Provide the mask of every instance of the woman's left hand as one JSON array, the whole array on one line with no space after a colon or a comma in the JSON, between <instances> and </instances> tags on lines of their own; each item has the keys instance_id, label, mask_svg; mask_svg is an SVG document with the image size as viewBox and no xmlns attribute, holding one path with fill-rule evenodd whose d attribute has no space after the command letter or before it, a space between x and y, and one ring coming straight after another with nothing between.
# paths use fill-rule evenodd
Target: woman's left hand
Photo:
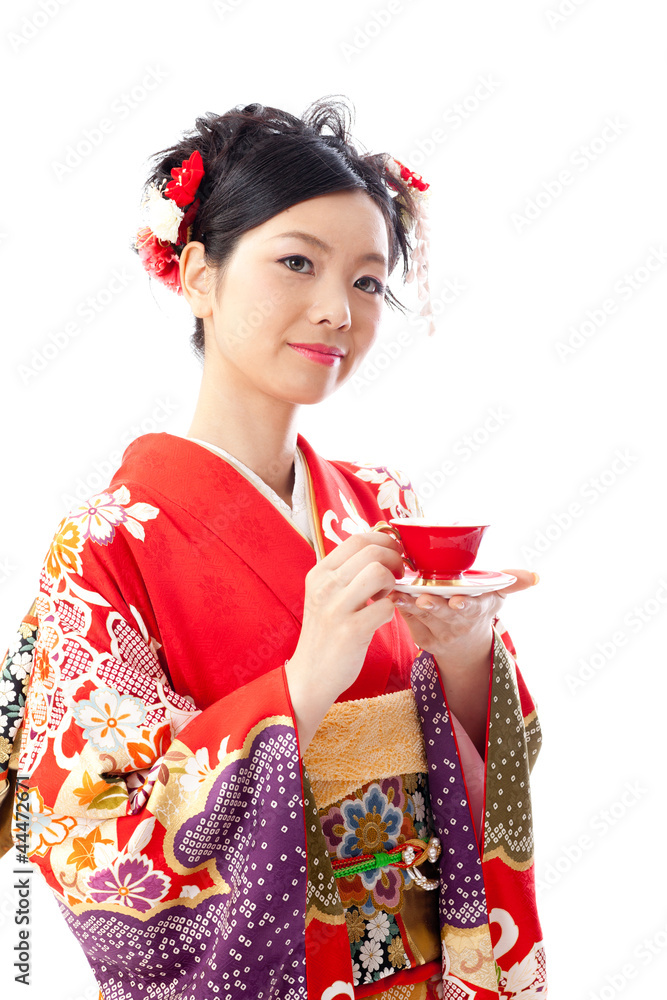
<instances>
[{"instance_id":1,"label":"woman's left hand","mask_svg":"<svg viewBox=\"0 0 667 1000\"><path fill-rule=\"evenodd\" d=\"M450 598L425 593L416 598L410 594L394 591L389 595L401 612L410 630L413 640L420 648L433 654L437 658L438 654L444 654L451 645L468 638L489 636L494 618L498 615L507 594L523 590L535 585L539 579L537 573L522 569L507 569L502 571L517 577L516 582L503 589L475 596L465 595L456 595Z\"/></svg>"}]
</instances>

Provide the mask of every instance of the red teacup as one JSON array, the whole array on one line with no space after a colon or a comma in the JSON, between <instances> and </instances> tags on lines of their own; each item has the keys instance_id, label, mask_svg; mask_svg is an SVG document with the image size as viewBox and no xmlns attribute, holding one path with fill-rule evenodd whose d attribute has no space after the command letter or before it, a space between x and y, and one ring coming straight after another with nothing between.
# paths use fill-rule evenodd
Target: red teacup
<instances>
[{"instance_id":1,"label":"red teacup","mask_svg":"<svg viewBox=\"0 0 667 1000\"><path fill-rule=\"evenodd\" d=\"M489 525L437 524L425 518L393 518L388 522L379 520L372 530L391 532L403 546L406 562L420 577L413 582L421 584L442 585L460 581L464 572L470 569L475 561L481 540Z\"/></svg>"}]
</instances>

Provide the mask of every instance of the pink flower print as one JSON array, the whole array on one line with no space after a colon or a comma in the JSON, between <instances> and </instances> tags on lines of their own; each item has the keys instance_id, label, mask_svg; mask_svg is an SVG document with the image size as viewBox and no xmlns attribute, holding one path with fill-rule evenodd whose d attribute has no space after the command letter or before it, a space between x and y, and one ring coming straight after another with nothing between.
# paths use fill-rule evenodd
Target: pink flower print
<instances>
[{"instance_id":1,"label":"pink flower print","mask_svg":"<svg viewBox=\"0 0 667 1000\"><path fill-rule=\"evenodd\" d=\"M67 522L77 522L81 535L81 542L90 539L98 544L107 545L113 540L117 526L122 523L133 536L143 541L145 537L145 530L140 522L157 517L160 509L145 503L136 503L129 507L130 495L128 488L122 485L112 494L105 491L94 495L87 500L73 508L67 515Z\"/></svg>"},{"instance_id":2,"label":"pink flower print","mask_svg":"<svg viewBox=\"0 0 667 1000\"><path fill-rule=\"evenodd\" d=\"M127 519L126 511L110 493L103 492L93 496L88 500L72 509L68 515L68 520L78 522L82 540L90 539L99 544L108 545L113 539L117 525L123 522Z\"/></svg>"},{"instance_id":3,"label":"pink flower print","mask_svg":"<svg viewBox=\"0 0 667 1000\"><path fill-rule=\"evenodd\" d=\"M342 842L345 829L343 822L343 816L338 806L332 806L327 814L321 817L321 825L328 849L330 853L338 853L338 848Z\"/></svg>"},{"instance_id":4,"label":"pink flower print","mask_svg":"<svg viewBox=\"0 0 667 1000\"><path fill-rule=\"evenodd\" d=\"M99 871L91 875L88 881L89 894L95 902L110 903L145 912L166 895L171 882L167 876L153 870L151 861L142 854L137 858L119 858L111 867Z\"/></svg>"}]
</instances>

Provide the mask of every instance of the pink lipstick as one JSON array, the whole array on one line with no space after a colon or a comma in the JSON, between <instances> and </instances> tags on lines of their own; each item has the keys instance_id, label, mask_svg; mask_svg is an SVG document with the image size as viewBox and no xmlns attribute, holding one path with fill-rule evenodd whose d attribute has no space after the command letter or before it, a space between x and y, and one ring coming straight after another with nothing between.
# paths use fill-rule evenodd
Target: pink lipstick
<instances>
[{"instance_id":1,"label":"pink lipstick","mask_svg":"<svg viewBox=\"0 0 667 1000\"><path fill-rule=\"evenodd\" d=\"M289 344L294 350L313 361L330 366L334 365L344 357L344 353L340 349L322 344L319 343L315 344Z\"/></svg>"}]
</instances>

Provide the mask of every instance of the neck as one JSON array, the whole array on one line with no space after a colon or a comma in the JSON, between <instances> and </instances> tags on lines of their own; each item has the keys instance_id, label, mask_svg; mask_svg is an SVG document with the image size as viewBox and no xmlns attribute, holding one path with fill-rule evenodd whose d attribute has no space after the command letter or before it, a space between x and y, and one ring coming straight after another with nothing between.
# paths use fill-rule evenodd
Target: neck
<instances>
[{"instance_id":1,"label":"neck","mask_svg":"<svg viewBox=\"0 0 667 1000\"><path fill-rule=\"evenodd\" d=\"M296 423L298 405L279 400L257 391L256 386L240 384L238 379L234 379L228 368L207 357L194 416L187 435L213 444L227 451L253 471L290 505L294 482L294 462L298 433Z\"/></svg>"}]
</instances>

